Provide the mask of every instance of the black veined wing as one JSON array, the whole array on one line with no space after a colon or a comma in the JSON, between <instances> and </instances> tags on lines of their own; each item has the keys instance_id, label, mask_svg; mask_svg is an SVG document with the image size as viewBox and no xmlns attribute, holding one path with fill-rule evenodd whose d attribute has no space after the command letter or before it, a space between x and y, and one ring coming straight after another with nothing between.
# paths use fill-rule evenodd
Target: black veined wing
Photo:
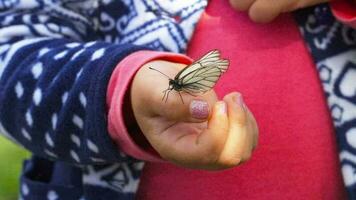
<instances>
[{"instance_id":1,"label":"black veined wing","mask_svg":"<svg viewBox=\"0 0 356 200\"><path fill-rule=\"evenodd\" d=\"M223 73L228 69L229 65L229 61L225 59L220 59L220 52L217 50L212 50L206 54L201 58L193 63L182 70L172 79L160 71L150 67L150 69L157 71L169 78L169 88L165 90L162 100L166 97L166 101L168 100L168 96L170 91L174 90L180 93L182 91L187 93L193 95L200 93L204 93L208 91L213 88L216 83ZM183 103L184 103L181 94L180 96Z\"/></svg>"},{"instance_id":2,"label":"black veined wing","mask_svg":"<svg viewBox=\"0 0 356 200\"><path fill-rule=\"evenodd\" d=\"M229 61L224 59L220 59L220 53L217 49L209 52L201 58L185 68L180 72L176 76L174 80L181 86L181 90L191 94L200 93L204 93L214 87L214 86L223 73L227 70L229 65Z\"/></svg>"},{"instance_id":3,"label":"black veined wing","mask_svg":"<svg viewBox=\"0 0 356 200\"><path fill-rule=\"evenodd\" d=\"M179 79L188 75L192 72L198 70L199 68L203 68L209 66L215 66L219 68L224 72L226 71L229 65L229 64L228 60L226 60L220 59L220 52L217 50L212 50L206 54L198 60L194 62L190 65L185 68L181 71L175 76L175 80Z\"/></svg>"}]
</instances>

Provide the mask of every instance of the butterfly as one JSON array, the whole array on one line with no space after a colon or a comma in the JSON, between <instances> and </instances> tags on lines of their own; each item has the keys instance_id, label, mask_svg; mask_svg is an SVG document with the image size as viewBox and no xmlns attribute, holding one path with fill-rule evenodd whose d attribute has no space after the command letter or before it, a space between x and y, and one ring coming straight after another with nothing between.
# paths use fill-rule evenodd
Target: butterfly
<instances>
[{"instance_id":1,"label":"butterfly","mask_svg":"<svg viewBox=\"0 0 356 200\"><path fill-rule=\"evenodd\" d=\"M198 94L203 94L208 91L212 89L223 73L226 72L229 66L229 60L223 59L220 58L220 52L217 50L212 50L199 59L195 61L191 64L180 71L173 79L168 76L160 71L151 67L149 69L157 71L162 74L169 78L169 85L167 89L163 91L164 95L162 101L166 98L165 102L167 102L169 94L173 89L178 92L184 105L184 102L180 92L185 92L195 97Z\"/></svg>"}]
</instances>

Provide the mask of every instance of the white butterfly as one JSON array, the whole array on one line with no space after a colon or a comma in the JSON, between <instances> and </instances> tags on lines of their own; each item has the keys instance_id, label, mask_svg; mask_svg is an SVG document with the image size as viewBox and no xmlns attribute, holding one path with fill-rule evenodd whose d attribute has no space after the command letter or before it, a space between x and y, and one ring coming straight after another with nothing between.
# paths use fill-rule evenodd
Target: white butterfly
<instances>
[{"instance_id":1,"label":"white butterfly","mask_svg":"<svg viewBox=\"0 0 356 200\"><path fill-rule=\"evenodd\" d=\"M220 59L220 52L217 50L212 50L206 54L201 58L190 65L186 67L177 74L174 79L172 79L163 73L155 69L150 67L150 69L157 71L161 73L169 78L169 87L164 91L164 95L162 101L166 96L166 101L168 100L168 96L170 91L174 90L178 92L184 104L183 99L180 93L182 91L187 93L193 96L196 94L202 94L212 89L223 73L228 69L229 65L229 61L225 59Z\"/></svg>"}]
</instances>

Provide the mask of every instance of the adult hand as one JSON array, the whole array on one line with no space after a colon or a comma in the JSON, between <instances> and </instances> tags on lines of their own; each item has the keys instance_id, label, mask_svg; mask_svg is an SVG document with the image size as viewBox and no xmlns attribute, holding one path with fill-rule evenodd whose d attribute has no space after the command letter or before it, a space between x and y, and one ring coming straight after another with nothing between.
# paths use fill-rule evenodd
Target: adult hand
<instances>
[{"instance_id":1,"label":"adult hand","mask_svg":"<svg viewBox=\"0 0 356 200\"><path fill-rule=\"evenodd\" d=\"M259 23L265 23L270 22L282 13L289 12L293 11L298 9L307 7L326 2L330 0L228 0L234 9L241 11L247 11L251 19L252 20ZM355 1L356 3L356 0L352 0Z\"/></svg>"}]
</instances>

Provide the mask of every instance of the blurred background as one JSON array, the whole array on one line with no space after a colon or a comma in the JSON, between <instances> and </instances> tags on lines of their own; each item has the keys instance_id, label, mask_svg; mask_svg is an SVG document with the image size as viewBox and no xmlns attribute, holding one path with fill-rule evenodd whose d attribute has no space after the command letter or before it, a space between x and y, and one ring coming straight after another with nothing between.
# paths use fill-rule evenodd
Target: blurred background
<instances>
[{"instance_id":1,"label":"blurred background","mask_svg":"<svg viewBox=\"0 0 356 200\"><path fill-rule=\"evenodd\" d=\"M25 150L4 137L0 133L0 192L0 200L18 200L19 177L22 166L22 161L31 155Z\"/></svg>"}]
</instances>

